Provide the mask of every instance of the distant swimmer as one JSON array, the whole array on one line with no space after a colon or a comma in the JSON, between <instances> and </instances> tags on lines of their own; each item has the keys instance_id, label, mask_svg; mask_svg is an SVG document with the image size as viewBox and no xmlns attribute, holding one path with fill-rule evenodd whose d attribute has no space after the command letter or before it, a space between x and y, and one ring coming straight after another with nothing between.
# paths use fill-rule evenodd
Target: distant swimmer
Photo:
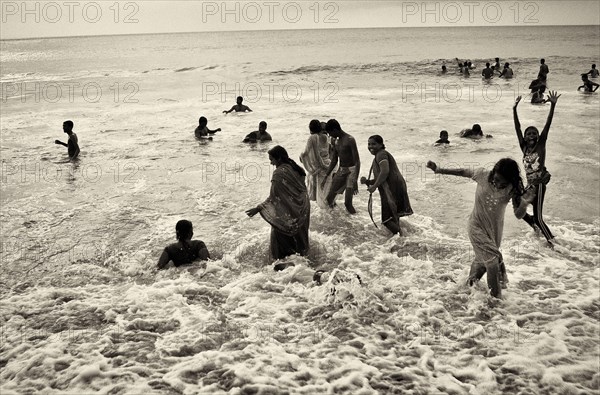
<instances>
[{"instance_id":1,"label":"distant swimmer","mask_svg":"<svg viewBox=\"0 0 600 395\"><path fill-rule=\"evenodd\" d=\"M508 62L504 64L504 66L503 70L500 74L499 77L507 79L509 79L513 78L513 70L509 67L510 65Z\"/></svg>"},{"instance_id":2,"label":"distant swimmer","mask_svg":"<svg viewBox=\"0 0 600 395\"><path fill-rule=\"evenodd\" d=\"M68 148L68 152L69 160L73 160L79 156L80 150L78 143L78 138L76 134L72 131L74 124L72 121L68 120L63 123L63 130L69 137L67 143L64 143L59 140L55 140L55 144L63 145Z\"/></svg>"},{"instance_id":3,"label":"distant swimmer","mask_svg":"<svg viewBox=\"0 0 600 395\"><path fill-rule=\"evenodd\" d=\"M179 242L171 244L164 249L159 259L157 267L159 269L164 269L171 260L176 267L187 264L189 264L197 260L207 261L210 258L208 250L204 242L197 240L192 240L193 234L193 226L191 222L187 220L179 220L176 225L176 237Z\"/></svg>"},{"instance_id":4,"label":"distant swimmer","mask_svg":"<svg viewBox=\"0 0 600 395\"><path fill-rule=\"evenodd\" d=\"M207 118L203 117L199 117L199 125L195 130L195 137L199 139L208 138L208 139L212 139L213 138L207 135L212 134L221 131L220 127L214 130L211 130L207 128Z\"/></svg>"},{"instance_id":5,"label":"distant swimmer","mask_svg":"<svg viewBox=\"0 0 600 395\"><path fill-rule=\"evenodd\" d=\"M544 93L546 89L546 83L540 79L540 76L538 76L538 79L532 81L529 87L532 96L531 101L532 104L539 104L547 102L544 98Z\"/></svg>"},{"instance_id":6,"label":"distant swimmer","mask_svg":"<svg viewBox=\"0 0 600 395\"><path fill-rule=\"evenodd\" d=\"M592 69L587 73L585 74L589 74L591 78L597 78L600 74L599 70L597 69L596 68L596 64L592 64Z\"/></svg>"},{"instance_id":7,"label":"distant swimmer","mask_svg":"<svg viewBox=\"0 0 600 395\"><path fill-rule=\"evenodd\" d=\"M483 69L481 74L484 78L485 79L490 79L492 78L494 74L494 71L491 67L490 69L490 64L488 61L486 64L486 68Z\"/></svg>"},{"instance_id":8,"label":"distant swimmer","mask_svg":"<svg viewBox=\"0 0 600 395\"><path fill-rule=\"evenodd\" d=\"M581 74L581 78L583 82L583 85L579 86L577 89L578 91L582 89L583 87L583 91L587 93L591 93L596 91L600 85L597 83L590 81L587 74Z\"/></svg>"},{"instance_id":9,"label":"distant swimmer","mask_svg":"<svg viewBox=\"0 0 600 395\"><path fill-rule=\"evenodd\" d=\"M484 135L482 131L481 126L478 124L474 124L471 129L463 129L460 134L460 137L464 138L479 139L484 137L488 138L492 138L494 136L490 135Z\"/></svg>"},{"instance_id":10,"label":"distant swimmer","mask_svg":"<svg viewBox=\"0 0 600 395\"><path fill-rule=\"evenodd\" d=\"M272 139L271 135L266 131L267 127L267 123L264 121L259 122L259 130L250 133L244 138L243 143L253 143L265 141L271 141Z\"/></svg>"},{"instance_id":11,"label":"distant swimmer","mask_svg":"<svg viewBox=\"0 0 600 395\"><path fill-rule=\"evenodd\" d=\"M238 112L244 112L249 111L247 112L252 112L252 110L247 106L242 104L243 100L243 96L238 96L237 99L237 104L233 106L230 110L224 110L223 113L227 114L233 111Z\"/></svg>"},{"instance_id":12,"label":"distant swimmer","mask_svg":"<svg viewBox=\"0 0 600 395\"><path fill-rule=\"evenodd\" d=\"M442 130L439 135L440 138L435 142L435 145L448 144L450 144L450 142L448 139L448 133L446 130Z\"/></svg>"},{"instance_id":13,"label":"distant swimmer","mask_svg":"<svg viewBox=\"0 0 600 395\"><path fill-rule=\"evenodd\" d=\"M445 74L447 73L447 69L445 64L442 65L441 74Z\"/></svg>"},{"instance_id":14,"label":"distant swimmer","mask_svg":"<svg viewBox=\"0 0 600 395\"><path fill-rule=\"evenodd\" d=\"M499 71L500 71L501 66L500 64L500 60L497 56L495 59L494 70Z\"/></svg>"},{"instance_id":15,"label":"distant swimmer","mask_svg":"<svg viewBox=\"0 0 600 395\"><path fill-rule=\"evenodd\" d=\"M547 65L545 63L545 59L541 59L540 62L540 67L538 75L538 77L542 77L541 80L544 81L547 79L547 75L549 74L549 69Z\"/></svg>"},{"instance_id":16,"label":"distant swimmer","mask_svg":"<svg viewBox=\"0 0 600 395\"><path fill-rule=\"evenodd\" d=\"M334 208L334 199L337 194L345 193L345 207L350 214L357 213L352 203L354 194L358 194L358 178L360 171L360 160L356 142L352 136L342 130L338 121L334 119L330 119L326 125L326 130L328 134L336 139L332 158L329 166L326 172L325 178L322 182L323 186L331 173L339 161L340 167L333 177L330 190L326 199L329 206Z\"/></svg>"},{"instance_id":17,"label":"distant swimmer","mask_svg":"<svg viewBox=\"0 0 600 395\"><path fill-rule=\"evenodd\" d=\"M471 62L469 59L466 63L466 66L470 69L474 69L475 67Z\"/></svg>"}]
</instances>

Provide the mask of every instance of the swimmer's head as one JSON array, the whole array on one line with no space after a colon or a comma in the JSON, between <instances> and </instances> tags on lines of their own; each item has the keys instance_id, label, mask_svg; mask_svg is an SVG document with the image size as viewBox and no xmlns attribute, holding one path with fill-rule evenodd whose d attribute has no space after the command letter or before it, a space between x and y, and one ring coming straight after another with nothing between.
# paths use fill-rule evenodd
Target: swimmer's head
<instances>
[{"instance_id":1,"label":"swimmer's head","mask_svg":"<svg viewBox=\"0 0 600 395\"><path fill-rule=\"evenodd\" d=\"M581 79L584 81L588 80L588 75L586 74L581 74Z\"/></svg>"},{"instance_id":2,"label":"swimmer's head","mask_svg":"<svg viewBox=\"0 0 600 395\"><path fill-rule=\"evenodd\" d=\"M472 131L474 134L483 135L483 133L480 125L478 124L474 124L472 127Z\"/></svg>"},{"instance_id":3,"label":"swimmer's head","mask_svg":"<svg viewBox=\"0 0 600 395\"><path fill-rule=\"evenodd\" d=\"M207 125L207 118L206 118L203 116L199 118L199 126L203 127Z\"/></svg>"},{"instance_id":4,"label":"swimmer's head","mask_svg":"<svg viewBox=\"0 0 600 395\"><path fill-rule=\"evenodd\" d=\"M181 220L177 222L176 227L176 236L178 240L182 241L191 239L193 235L193 227L191 222L187 220Z\"/></svg>"},{"instance_id":5,"label":"swimmer's head","mask_svg":"<svg viewBox=\"0 0 600 395\"><path fill-rule=\"evenodd\" d=\"M261 121L259 124L259 130L262 131L266 131L267 127L267 123L265 121Z\"/></svg>"},{"instance_id":6,"label":"swimmer's head","mask_svg":"<svg viewBox=\"0 0 600 395\"><path fill-rule=\"evenodd\" d=\"M439 135L440 138L444 139L448 139L448 132L446 130L442 130Z\"/></svg>"},{"instance_id":7,"label":"swimmer's head","mask_svg":"<svg viewBox=\"0 0 600 395\"><path fill-rule=\"evenodd\" d=\"M490 68L488 67L490 67L490 63L488 62L486 62L486 67Z\"/></svg>"},{"instance_id":8,"label":"swimmer's head","mask_svg":"<svg viewBox=\"0 0 600 395\"><path fill-rule=\"evenodd\" d=\"M595 69L596 68L596 64L592 64L592 69Z\"/></svg>"},{"instance_id":9,"label":"swimmer's head","mask_svg":"<svg viewBox=\"0 0 600 395\"><path fill-rule=\"evenodd\" d=\"M495 60L497 62L499 62L499 57L496 57Z\"/></svg>"},{"instance_id":10,"label":"swimmer's head","mask_svg":"<svg viewBox=\"0 0 600 395\"><path fill-rule=\"evenodd\" d=\"M442 65L442 70L445 71L447 70L446 65Z\"/></svg>"},{"instance_id":11,"label":"swimmer's head","mask_svg":"<svg viewBox=\"0 0 600 395\"><path fill-rule=\"evenodd\" d=\"M70 120L68 120L63 122L63 130L66 134L67 133L73 130L74 125L72 121Z\"/></svg>"},{"instance_id":12,"label":"swimmer's head","mask_svg":"<svg viewBox=\"0 0 600 395\"><path fill-rule=\"evenodd\" d=\"M314 119L310 121L309 126L310 134L316 134L321 132L322 131L321 122L315 119Z\"/></svg>"},{"instance_id":13,"label":"swimmer's head","mask_svg":"<svg viewBox=\"0 0 600 395\"><path fill-rule=\"evenodd\" d=\"M504 68L508 68L510 65L507 61L504 65Z\"/></svg>"},{"instance_id":14,"label":"swimmer's head","mask_svg":"<svg viewBox=\"0 0 600 395\"><path fill-rule=\"evenodd\" d=\"M242 104L243 100L243 97L242 96L238 96L236 100L237 102L237 104Z\"/></svg>"},{"instance_id":15,"label":"swimmer's head","mask_svg":"<svg viewBox=\"0 0 600 395\"><path fill-rule=\"evenodd\" d=\"M545 59L542 58L540 61L541 64L544 64L545 63Z\"/></svg>"}]
</instances>

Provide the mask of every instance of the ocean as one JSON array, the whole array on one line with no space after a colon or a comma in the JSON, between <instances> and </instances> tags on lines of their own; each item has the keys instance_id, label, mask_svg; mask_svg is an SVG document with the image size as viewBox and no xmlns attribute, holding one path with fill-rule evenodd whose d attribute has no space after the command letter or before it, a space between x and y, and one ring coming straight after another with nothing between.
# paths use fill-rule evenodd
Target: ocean
<instances>
[{"instance_id":1,"label":"ocean","mask_svg":"<svg viewBox=\"0 0 600 395\"><path fill-rule=\"evenodd\" d=\"M2 393L88 394L329 393L368 394L582 394L599 393L600 96L576 92L581 76L600 60L600 26L413 28L228 32L1 40L1 172L0 385ZM369 135L380 134L404 176L415 215L401 219L404 237L392 237L383 226L375 227L368 216L366 187L355 198L356 216L347 215L342 204L330 211L311 206L310 255L286 258L297 266L275 273L268 259L270 226L259 217L249 218L244 213L269 195L271 173L267 150L281 144L296 161L306 144L310 119L333 119L358 140L362 175L367 176L373 157L366 148ZM507 208L502 248L510 282L502 301L491 301L484 281L471 288L464 285L473 256L466 224L474 202L475 183L467 179L432 174L424 165L430 159L445 167L490 167L503 156L522 162L512 118L512 106L517 95L525 96L519 107L521 125L543 128L550 105L530 105L527 86L537 75L540 57L547 59L549 89L560 93L547 145L547 167L552 175L544 205L544 219L557 238L554 251ZM182 218L193 222L195 238L205 241L212 258L205 269L198 266L157 271L156 264L164 246L175 241L175 223ZM315 286L305 274L316 267L359 274L364 283ZM78 161L69 164L65 148L54 144L54 139L66 140L61 122L72 119L82 152ZM480 78L481 68L496 57L511 64L515 78L484 83ZM248 146L240 140L265 120L274 142ZM209 129L221 128L212 141L195 141L193 132L201 115L207 117ZM478 122L491 139L461 141L459 131ZM252 113L223 115L242 94ZM469 79L457 74L455 57L475 63ZM449 130L449 147L432 145L442 129ZM379 223L379 196L374 194L374 218ZM450 73L438 73L444 63Z\"/></svg>"}]
</instances>

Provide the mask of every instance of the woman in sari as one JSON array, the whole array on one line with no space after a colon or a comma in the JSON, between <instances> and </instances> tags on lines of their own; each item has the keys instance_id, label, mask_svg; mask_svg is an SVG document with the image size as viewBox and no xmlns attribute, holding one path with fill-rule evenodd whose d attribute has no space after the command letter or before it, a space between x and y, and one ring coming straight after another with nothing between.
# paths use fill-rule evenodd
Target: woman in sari
<instances>
[{"instance_id":1,"label":"woman in sari","mask_svg":"<svg viewBox=\"0 0 600 395\"><path fill-rule=\"evenodd\" d=\"M331 161L329 155L329 149L330 145L328 141L327 137L318 120L312 120L309 124L310 135L305 149L300 156L300 161L305 167L307 174L307 179L308 196L311 201L316 201L319 207L324 208L328 207L326 199L329 186L327 182L323 188L321 183L326 176L327 170ZM332 179L329 177L329 181Z\"/></svg>"},{"instance_id":2,"label":"woman in sari","mask_svg":"<svg viewBox=\"0 0 600 395\"><path fill-rule=\"evenodd\" d=\"M361 183L368 185L368 191L372 194L375 190L379 190L381 201L381 216L382 222L393 234L400 233L399 217L407 216L413 214L408 195L406 183L398 168L395 160L391 154L385 150L382 137L378 135L373 135L368 140L368 150L375 156L372 165L368 179L362 176ZM375 178L371 180L370 176L372 172Z\"/></svg>"},{"instance_id":3,"label":"woman in sari","mask_svg":"<svg viewBox=\"0 0 600 395\"><path fill-rule=\"evenodd\" d=\"M247 210L246 214L251 218L258 213L271 225L270 248L270 255L272 260L278 260L294 254L306 255L309 248L309 240L308 236L310 213L310 204L305 183L304 184L306 173L296 162L289 158L287 151L282 146L276 146L268 151L270 161L276 168L272 175L270 195L265 201L254 208ZM275 266L276 271L284 267Z\"/></svg>"}]
</instances>

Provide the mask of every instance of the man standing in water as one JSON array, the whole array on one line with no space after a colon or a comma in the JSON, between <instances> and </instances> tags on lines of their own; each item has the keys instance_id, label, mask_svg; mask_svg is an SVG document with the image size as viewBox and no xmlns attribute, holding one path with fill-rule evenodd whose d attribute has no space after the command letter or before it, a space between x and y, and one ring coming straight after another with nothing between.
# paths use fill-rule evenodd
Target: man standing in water
<instances>
[{"instance_id":1,"label":"man standing in water","mask_svg":"<svg viewBox=\"0 0 600 395\"><path fill-rule=\"evenodd\" d=\"M326 197L327 204L331 207L335 207L334 200L336 194L340 194L345 191L345 207L350 214L356 213L352 203L353 195L358 193L358 178L360 171L360 159L355 139L350 135L343 131L338 121L334 119L330 119L326 125L326 130L328 134L336 139L330 164L322 183L323 188L328 177L337 164L339 157L340 167L333 177L330 189Z\"/></svg>"},{"instance_id":2,"label":"man standing in water","mask_svg":"<svg viewBox=\"0 0 600 395\"><path fill-rule=\"evenodd\" d=\"M59 140L55 140L55 144L63 145L68 148L69 160L73 160L78 157L79 153L80 153L80 149L78 145L78 139L76 134L72 130L74 125L72 121L68 120L63 123L63 130L69 137L67 143L64 143Z\"/></svg>"},{"instance_id":3,"label":"man standing in water","mask_svg":"<svg viewBox=\"0 0 600 395\"><path fill-rule=\"evenodd\" d=\"M547 65L545 63L545 59L541 59L540 62L540 67L538 75L538 78L544 81L547 79L547 74L549 73L549 69Z\"/></svg>"}]
</instances>

